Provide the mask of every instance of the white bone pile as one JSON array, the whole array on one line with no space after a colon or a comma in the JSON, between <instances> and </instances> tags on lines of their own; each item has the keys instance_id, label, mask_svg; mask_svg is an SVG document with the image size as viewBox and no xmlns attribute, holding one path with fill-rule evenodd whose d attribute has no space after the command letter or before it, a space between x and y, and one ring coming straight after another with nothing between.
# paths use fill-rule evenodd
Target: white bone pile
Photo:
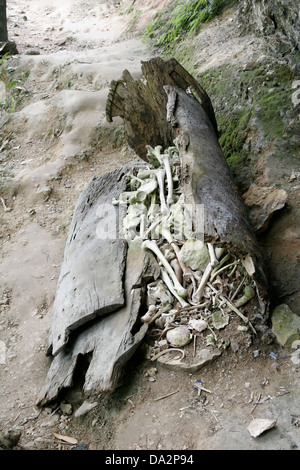
<instances>
[{"instance_id":1,"label":"white bone pile","mask_svg":"<svg viewBox=\"0 0 300 470\"><path fill-rule=\"evenodd\" d=\"M129 244L137 238L141 239L143 249L152 251L160 266L160 278L147 285L147 311L140 320L154 325L159 336L154 349L155 356L162 349L183 347L188 344L194 336L204 335L206 345L218 345L218 333L228 325L233 317L241 322L240 331L251 329L255 331L244 310L248 303L257 296L255 285L251 277L251 261L238 259L221 247L216 247L194 237L185 213L184 196L180 187L180 175L181 171L180 158L176 147L171 147L162 153L162 146L153 147L147 146L149 164L147 168L137 169L135 174L129 175L129 190L121 194L119 200L113 202L127 207L127 213L123 221L123 231L125 238Z\"/></svg>"}]
</instances>

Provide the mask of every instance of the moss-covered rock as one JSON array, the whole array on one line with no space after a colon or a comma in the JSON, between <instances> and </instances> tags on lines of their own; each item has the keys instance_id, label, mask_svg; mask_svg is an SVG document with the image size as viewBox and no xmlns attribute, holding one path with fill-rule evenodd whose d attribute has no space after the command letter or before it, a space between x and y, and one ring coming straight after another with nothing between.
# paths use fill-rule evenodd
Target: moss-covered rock
<instances>
[{"instance_id":1,"label":"moss-covered rock","mask_svg":"<svg viewBox=\"0 0 300 470\"><path fill-rule=\"evenodd\" d=\"M281 304L274 309L271 316L272 326L272 331L276 338L279 343L283 346L287 347L291 347L293 342L300 339L300 317L293 313L289 307L285 304Z\"/></svg>"}]
</instances>

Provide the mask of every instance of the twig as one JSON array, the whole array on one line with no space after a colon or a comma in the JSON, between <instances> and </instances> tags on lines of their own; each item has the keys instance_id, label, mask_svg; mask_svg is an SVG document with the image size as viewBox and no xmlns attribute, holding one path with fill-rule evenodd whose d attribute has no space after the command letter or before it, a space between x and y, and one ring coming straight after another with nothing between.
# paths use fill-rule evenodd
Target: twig
<instances>
[{"instance_id":1,"label":"twig","mask_svg":"<svg viewBox=\"0 0 300 470\"><path fill-rule=\"evenodd\" d=\"M5 212L10 212L11 210L11 208L7 207L3 198L2 197L0 198Z\"/></svg>"},{"instance_id":2,"label":"twig","mask_svg":"<svg viewBox=\"0 0 300 470\"><path fill-rule=\"evenodd\" d=\"M246 279L246 278L245 276L239 284L232 296L230 297L230 301L233 301L234 299L240 291Z\"/></svg>"},{"instance_id":3,"label":"twig","mask_svg":"<svg viewBox=\"0 0 300 470\"><path fill-rule=\"evenodd\" d=\"M255 402L255 405L252 409L250 413L252 414L254 411L256 407L260 402L261 394L259 394L258 401Z\"/></svg>"},{"instance_id":4,"label":"twig","mask_svg":"<svg viewBox=\"0 0 300 470\"><path fill-rule=\"evenodd\" d=\"M211 283L207 282L207 284L222 300L226 302L227 306L239 316L244 322L248 324L249 320L249 319L242 314L227 298L222 295L213 287Z\"/></svg>"},{"instance_id":5,"label":"twig","mask_svg":"<svg viewBox=\"0 0 300 470\"><path fill-rule=\"evenodd\" d=\"M160 400L168 397L179 392L180 389L178 389L165 395L159 397L155 399L154 400L154 401L158 401Z\"/></svg>"},{"instance_id":6,"label":"twig","mask_svg":"<svg viewBox=\"0 0 300 470\"><path fill-rule=\"evenodd\" d=\"M209 410L212 414L216 421L219 423L219 420L215 414L216 413L212 410Z\"/></svg>"}]
</instances>

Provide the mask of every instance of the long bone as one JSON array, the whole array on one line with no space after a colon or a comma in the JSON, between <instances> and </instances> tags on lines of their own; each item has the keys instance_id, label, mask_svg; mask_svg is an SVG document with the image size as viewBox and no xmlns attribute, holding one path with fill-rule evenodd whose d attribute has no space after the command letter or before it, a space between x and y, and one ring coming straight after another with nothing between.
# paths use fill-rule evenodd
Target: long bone
<instances>
[{"instance_id":1,"label":"long bone","mask_svg":"<svg viewBox=\"0 0 300 470\"><path fill-rule=\"evenodd\" d=\"M219 261L218 260L216 256L214 248L211 243L207 243L208 248L211 261L210 261L212 268L217 265Z\"/></svg>"},{"instance_id":2,"label":"long bone","mask_svg":"<svg viewBox=\"0 0 300 470\"><path fill-rule=\"evenodd\" d=\"M167 200L167 205L170 206L173 202L173 179L170 161L170 153L161 155L161 159L165 169L166 173L168 189Z\"/></svg>"},{"instance_id":3,"label":"long bone","mask_svg":"<svg viewBox=\"0 0 300 470\"><path fill-rule=\"evenodd\" d=\"M195 292L196 292L197 288L197 283L201 282L201 276L200 276L183 262L180 258L179 253L180 255L180 250L177 244L173 241L171 245L176 255L177 260L182 272L182 279L184 280L188 280L188 279L192 282L193 288L193 292L190 296L189 294L188 300L190 304L195 305L199 304L199 302L193 300Z\"/></svg>"},{"instance_id":4,"label":"long bone","mask_svg":"<svg viewBox=\"0 0 300 470\"><path fill-rule=\"evenodd\" d=\"M216 256L213 246L209 243L207 243L208 248L210 257L210 261L206 267L203 274L199 285L197 289L192 298L193 302L199 303L203 295L205 287L208 281L209 280L214 266L216 266L219 262Z\"/></svg>"},{"instance_id":5,"label":"long bone","mask_svg":"<svg viewBox=\"0 0 300 470\"><path fill-rule=\"evenodd\" d=\"M182 298L187 296L187 292L185 288L180 284L172 268L160 250L155 241L151 240L145 240L142 244L142 248L145 249L150 249L154 253L165 268L167 271L173 282L174 288Z\"/></svg>"},{"instance_id":6,"label":"long bone","mask_svg":"<svg viewBox=\"0 0 300 470\"><path fill-rule=\"evenodd\" d=\"M190 304L184 300L184 298L180 295L178 293L175 289L171 281L167 272L164 268L161 268L161 277L164 282L170 291L174 296L180 303L182 307L186 307L190 306Z\"/></svg>"},{"instance_id":7,"label":"long bone","mask_svg":"<svg viewBox=\"0 0 300 470\"><path fill-rule=\"evenodd\" d=\"M161 210L162 214L164 214L168 213L168 209L165 198L164 189L164 181L166 172L165 169L161 168L160 168L155 172L159 188L160 201L161 205Z\"/></svg>"},{"instance_id":8,"label":"long bone","mask_svg":"<svg viewBox=\"0 0 300 470\"><path fill-rule=\"evenodd\" d=\"M118 205L116 204L125 205L132 204L136 202L141 202L145 200L147 196L151 194L156 190L157 186L157 180L154 178L150 178L141 182L143 183L136 191L125 191L120 194L119 200L115 199L112 200L113 205Z\"/></svg>"},{"instance_id":9,"label":"long bone","mask_svg":"<svg viewBox=\"0 0 300 470\"><path fill-rule=\"evenodd\" d=\"M212 269L212 266L209 262L205 269L200 282L197 289L192 298L193 302L198 303L199 303L203 295L206 284L210 277Z\"/></svg>"}]
</instances>

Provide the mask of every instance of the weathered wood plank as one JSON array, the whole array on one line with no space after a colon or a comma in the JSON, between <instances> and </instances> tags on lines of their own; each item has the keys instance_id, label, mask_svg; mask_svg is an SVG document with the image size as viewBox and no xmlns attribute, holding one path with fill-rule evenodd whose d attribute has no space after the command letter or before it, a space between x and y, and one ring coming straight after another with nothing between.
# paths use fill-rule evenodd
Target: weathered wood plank
<instances>
[{"instance_id":1,"label":"weathered wood plank","mask_svg":"<svg viewBox=\"0 0 300 470\"><path fill-rule=\"evenodd\" d=\"M127 248L127 244L118 232L118 222L119 208L112 207L112 199L119 196L126 186L126 176L130 167L124 167L107 174L100 178L93 178L77 202L66 245L53 308L49 339L49 346L48 351L55 355L67 344L70 332L99 316L116 310L124 305L124 295L123 282Z\"/></svg>"},{"instance_id":2,"label":"weathered wood plank","mask_svg":"<svg viewBox=\"0 0 300 470\"><path fill-rule=\"evenodd\" d=\"M38 405L44 405L56 399L59 393L64 389L72 386L74 373L79 355L91 354L92 358L86 373L84 387L85 391L93 390L104 391L112 390L116 387L124 365L134 353L144 337L148 329L148 324L139 322L140 313L144 300L144 291L150 264L155 277L159 275L159 268L153 256L141 249L141 239L131 245L128 250L125 277L125 302L124 306L112 314L107 315L96 320L94 324L86 328L54 357L48 372L45 384L40 394L38 401ZM133 290L131 286L140 286Z\"/></svg>"}]
</instances>

